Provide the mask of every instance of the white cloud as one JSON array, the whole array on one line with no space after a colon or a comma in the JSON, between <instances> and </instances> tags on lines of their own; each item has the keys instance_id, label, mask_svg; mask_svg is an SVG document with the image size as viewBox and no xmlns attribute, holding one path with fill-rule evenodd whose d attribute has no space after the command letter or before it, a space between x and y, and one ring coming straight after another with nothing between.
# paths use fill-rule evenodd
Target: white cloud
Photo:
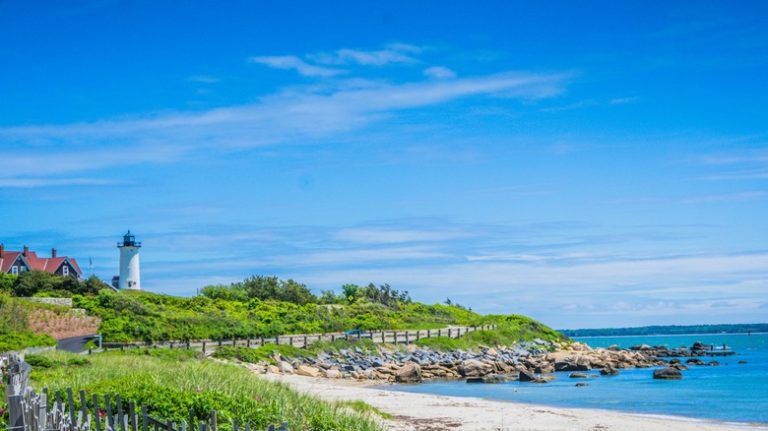
<instances>
[{"instance_id":1,"label":"white cloud","mask_svg":"<svg viewBox=\"0 0 768 431\"><path fill-rule=\"evenodd\" d=\"M250 62L264 65L277 69L294 70L303 76L314 77L331 77L347 73L347 71L341 69L318 66L309 64L296 56L256 56L249 59Z\"/></svg>"},{"instance_id":2,"label":"white cloud","mask_svg":"<svg viewBox=\"0 0 768 431\"><path fill-rule=\"evenodd\" d=\"M335 236L336 240L362 244L381 244L394 243L417 242L433 242L450 240L469 237L471 234L460 229L448 230L427 230L396 228L387 228L368 227L364 228L349 228L340 230Z\"/></svg>"},{"instance_id":3,"label":"white cloud","mask_svg":"<svg viewBox=\"0 0 768 431\"><path fill-rule=\"evenodd\" d=\"M335 87L300 87L265 97L253 104L214 109L198 113L165 113L127 119L117 119L65 125L40 125L0 128L0 139L18 149L13 154L4 156L5 167L0 174L3 178L39 176L75 172L144 163L164 163L176 160L197 151L223 151L286 143L318 142L364 128L369 125L408 109L433 106L461 98L492 96L525 99L534 99L553 96L561 92L568 76L525 73L504 73L443 81L424 81L395 84L368 82L364 85L350 85L346 81Z\"/></svg>"},{"instance_id":4,"label":"white cloud","mask_svg":"<svg viewBox=\"0 0 768 431\"><path fill-rule=\"evenodd\" d=\"M456 73L452 70L448 68L440 66L434 66L426 68L423 72L423 74L428 77L438 79L443 79L452 78L456 77Z\"/></svg>"},{"instance_id":5,"label":"white cloud","mask_svg":"<svg viewBox=\"0 0 768 431\"><path fill-rule=\"evenodd\" d=\"M312 60L322 64L334 65L353 64L368 66L382 66L394 63L414 63L419 61L409 54L421 52L421 48L412 45L402 44L391 44L380 50L368 51L353 49L341 49L331 53L322 53L312 54L308 56Z\"/></svg>"},{"instance_id":6,"label":"white cloud","mask_svg":"<svg viewBox=\"0 0 768 431\"><path fill-rule=\"evenodd\" d=\"M0 178L0 189L5 188L33 188L50 187L73 186L90 186L113 185L118 182L111 180L88 178Z\"/></svg>"}]
</instances>

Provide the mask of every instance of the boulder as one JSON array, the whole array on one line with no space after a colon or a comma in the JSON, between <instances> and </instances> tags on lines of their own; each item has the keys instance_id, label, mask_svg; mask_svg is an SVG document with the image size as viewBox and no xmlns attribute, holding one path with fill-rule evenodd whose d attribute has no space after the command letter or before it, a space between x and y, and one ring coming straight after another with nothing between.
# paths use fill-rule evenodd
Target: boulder
<instances>
[{"instance_id":1,"label":"boulder","mask_svg":"<svg viewBox=\"0 0 768 431\"><path fill-rule=\"evenodd\" d=\"M466 381L468 383L476 383L495 384L507 382L509 380L506 376L498 374L491 374L486 376L480 377L475 377L467 378Z\"/></svg>"},{"instance_id":2,"label":"boulder","mask_svg":"<svg viewBox=\"0 0 768 431\"><path fill-rule=\"evenodd\" d=\"M601 369L600 372L601 375L606 376L618 375L619 371L615 368L609 365Z\"/></svg>"},{"instance_id":3,"label":"boulder","mask_svg":"<svg viewBox=\"0 0 768 431\"><path fill-rule=\"evenodd\" d=\"M276 366L271 364L267 366L267 372L275 374L279 374L280 373L280 369Z\"/></svg>"},{"instance_id":4,"label":"boulder","mask_svg":"<svg viewBox=\"0 0 768 431\"><path fill-rule=\"evenodd\" d=\"M585 387L589 386L589 384L585 382L580 382L575 384L576 387Z\"/></svg>"},{"instance_id":5,"label":"boulder","mask_svg":"<svg viewBox=\"0 0 768 431\"><path fill-rule=\"evenodd\" d=\"M688 370L688 367L685 365L681 363L675 363L670 366L670 368L674 368L678 370L683 371Z\"/></svg>"},{"instance_id":6,"label":"boulder","mask_svg":"<svg viewBox=\"0 0 768 431\"><path fill-rule=\"evenodd\" d=\"M721 364L717 361L711 361L706 364L708 366L718 366Z\"/></svg>"},{"instance_id":7,"label":"boulder","mask_svg":"<svg viewBox=\"0 0 768 431\"><path fill-rule=\"evenodd\" d=\"M705 365L705 363L703 360L696 358L691 358L686 361L686 364L691 365Z\"/></svg>"},{"instance_id":8,"label":"boulder","mask_svg":"<svg viewBox=\"0 0 768 431\"><path fill-rule=\"evenodd\" d=\"M536 378L535 374L532 373L528 371L521 371L519 374L519 381L523 382L527 382L534 381Z\"/></svg>"},{"instance_id":9,"label":"boulder","mask_svg":"<svg viewBox=\"0 0 768 431\"><path fill-rule=\"evenodd\" d=\"M403 365L400 369L396 370L394 374L395 382L402 383L418 383L422 381L422 377L421 370L420 366L415 363L411 362Z\"/></svg>"},{"instance_id":10,"label":"boulder","mask_svg":"<svg viewBox=\"0 0 768 431\"><path fill-rule=\"evenodd\" d=\"M325 371L325 377L331 379L337 379L342 377L342 375L340 371L335 369L329 369Z\"/></svg>"},{"instance_id":11,"label":"boulder","mask_svg":"<svg viewBox=\"0 0 768 431\"><path fill-rule=\"evenodd\" d=\"M458 370L461 375L465 377L481 377L485 375L490 374L493 370L493 366L484 362L477 360L473 359L469 359L464 361L459 365Z\"/></svg>"},{"instance_id":12,"label":"boulder","mask_svg":"<svg viewBox=\"0 0 768 431\"><path fill-rule=\"evenodd\" d=\"M303 376L312 377L319 377L322 375L321 374L320 370L314 367L306 365L300 365L296 370L296 374Z\"/></svg>"},{"instance_id":13,"label":"boulder","mask_svg":"<svg viewBox=\"0 0 768 431\"><path fill-rule=\"evenodd\" d=\"M279 371L286 374L293 374L294 372L294 367L289 363L285 361L280 361L278 364Z\"/></svg>"},{"instance_id":14,"label":"boulder","mask_svg":"<svg viewBox=\"0 0 768 431\"><path fill-rule=\"evenodd\" d=\"M682 373L678 369L670 367L663 368L654 370L653 374L653 378L656 379L673 380L677 380L682 379Z\"/></svg>"},{"instance_id":15,"label":"boulder","mask_svg":"<svg viewBox=\"0 0 768 431\"><path fill-rule=\"evenodd\" d=\"M572 378L587 378L589 377L587 374L579 372L576 372L569 374L569 377Z\"/></svg>"},{"instance_id":16,"label":"boulder","mask_svg":"<svg viewBox=\"0 0 768 431\"><path fill-rule=\"evenodd\" d=\"M748 363L748 361L746 360L739 360L738 363L739 365L743 365Z\"/></svg>"}]
</instances>

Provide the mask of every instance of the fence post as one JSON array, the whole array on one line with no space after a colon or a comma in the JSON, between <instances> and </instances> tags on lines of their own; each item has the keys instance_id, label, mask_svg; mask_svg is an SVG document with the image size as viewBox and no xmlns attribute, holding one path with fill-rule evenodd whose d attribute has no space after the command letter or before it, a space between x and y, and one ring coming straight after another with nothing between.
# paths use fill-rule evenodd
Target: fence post
<instances>
[{"instance_id":1,"label":"fence post","mask_svg":"<svg viewBox=\"0 0 768 431\"><path fill-rule=\"evenodd\" d=\"M24 413L22 405L23 397L22 395L14 395L7 398L8 402L9 410L9 429L14 429L25 430Z\"/></svg>"},{"instance_id":2,"label":"fence post","mask_svg":"<svg viewBox=\"0 0 768 431\"><path fill-rule=\"evenodd\" d=\"M417 342L420 338L420 335L421 331L419 330L417 330L416 333L416 340Z\"/></svg>"},{"instance_id":3,"label":"fence post","mask_svg":"<svg viewBox=\"0 0 768 431\"><path fill-rule=\"evenodd\" d=\"M291 335L288 339L289 340L289 344L292 348L293 346L293 338Z\"/></svg>"},{"instance_id":4,"label":"fence post","mask_svg":"<svg viewBox=\"0 0 768 431\"><path fill-rule=\"evenodd\" d=\"M396 345L398 340L396 339L398 338L397 335L397 331L394 331L394 344Z\"/></svg>"},{"instance_id":5,"label":"fence post","mask_svg":"<svg viewBox=\"0 0 768 431\"><path fill-rule=\"evenodd\" d=\"M205 354L206 352L206 341L203 340L202 343L202 353Z\"/></svg>"},{"instance_id":6,"label":"fence post","mask_svg":"<svg viewBox=\"0 0 768 431\"><path fill-rule=\"evenodd\" d=\"M406 344L410 344L409 333L409 332L407 329L405 332L405 342Z\"/></svg>"},{"instance_id":7,"label":"fence post","mask_svg":"<svg viewBox=\"0 0 768 431\"><path fill-rule=\"evenodd\" d=\"M246 342L246 347L250 348L251 346L251 340L249 337Z\"/></svg>"},{"instance_id":8,"label":"fence post","mask_svg":"<svg viewBox=\"0 0 768 431\"><path fill-rule=\"evenodd\" d=\"M305 348L305 350L308 346L308 336L306 335L304 335L304 344L303 348Z\"/></svg>"},{"instance_id":9,"label":"fence post","mask_svg":"<svg viewBox=\"0 0 768 431\"><path fill-rule=\"evenodd\" d=\"M215 410L214 409L211 413L211 431L217 431L217 415Z\"/></svg>"},{"instance_id":10,"label":"fence post","mask_svg":"<svg viewBox=\"0 0 768 431\"><path fill-rule=\"evenodd\" d=\"M448 338L452 338L452 328L448 328Z\"/></svg>"}]
</instances>

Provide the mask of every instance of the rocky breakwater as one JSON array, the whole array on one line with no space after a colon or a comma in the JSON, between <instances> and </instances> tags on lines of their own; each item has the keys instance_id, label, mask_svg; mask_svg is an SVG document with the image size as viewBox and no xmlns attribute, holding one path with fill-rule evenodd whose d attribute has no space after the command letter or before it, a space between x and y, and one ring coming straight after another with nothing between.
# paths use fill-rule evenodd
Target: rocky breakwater
<instances>
[{"instance_id":1,"label":"rocky breakwater","mask_svg":"<svg viewBox=\"0 0 768 431\"><path fill-rule=\"evenodd\" d=\"M552 343L537 340L506 347L486 347L473 351L458 350L452 351L440 351L412 346L399 350L387 350L365 351L361 349L343 349L337 352L323 352L311 357L283 358L275 355L273 364L264 363L247 365L254 371L304 375L313 377L342 378L400 383L416 383L432 379L465 379L470 383L498 383L515 380L543 383L553 380L555 371L580 372L600 370L602 375L613 375L625 368L639 368L666 365L665 362L638 351L592 349L582 343Z\"/></svg>"}]
</instances>

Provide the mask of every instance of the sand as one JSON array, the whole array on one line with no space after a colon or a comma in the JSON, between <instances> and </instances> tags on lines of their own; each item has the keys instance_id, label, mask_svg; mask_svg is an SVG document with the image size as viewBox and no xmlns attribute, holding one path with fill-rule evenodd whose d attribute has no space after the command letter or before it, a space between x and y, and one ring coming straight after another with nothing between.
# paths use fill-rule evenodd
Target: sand
<instances>
[{"instance_id":1,"label":"sand","mask_svg":"<svg viewBox=\"0 0 768 431\"><path fill-rule=\"evenodd\" d=\"M288 375L267 374L260 377L285 383L299 391L311 394L327 400L362 400L394 416L393 420L383 421L386 429L400 431L478 431L482 430L515 431L662 431L768 431L768 426L735 424L662 416L643 415L601 410L564 408L464 397L456 397L398 392L371 387L363 383L347 380L335 380Z\"/></svg>"}]
</instances>

